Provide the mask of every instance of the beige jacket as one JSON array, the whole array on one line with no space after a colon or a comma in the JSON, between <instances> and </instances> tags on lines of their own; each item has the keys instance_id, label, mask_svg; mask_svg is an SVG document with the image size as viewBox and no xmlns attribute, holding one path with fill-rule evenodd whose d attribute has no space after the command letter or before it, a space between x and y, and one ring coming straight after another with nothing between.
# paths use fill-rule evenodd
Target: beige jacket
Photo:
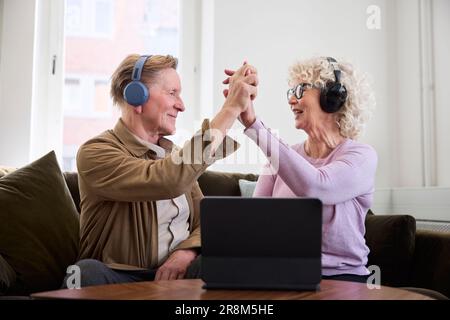
<instances>
[{"instance_id":1,"label":"beige jacket","mask_svg":"<svg viewBox=\"0 0 450 320\"><path fill-rule=\"evenodd\" d=\"M168 139L160 138L159 145L165 149L168 156L163 159L155 160L155 153L136 140L120 119L113 130L109 130L88 141L80 147L77 156L77 161L81 201L80 232L80 259L92 258L97 259L116 269L133 270L153 268L157 267L158 255L158 225L155 201L173 198L185 194L189 207L190 236L174 249L200 248L200 236L199 203L203 196L197 182L198 178L214 160L221 159L221 154L212 159L206 155L211 141L208 135L209 121L205 120L200 131L181 149L174 146ZM224 157L236 150L239 144L227 136L219 149Z\"/></svg>"}]
</instances>

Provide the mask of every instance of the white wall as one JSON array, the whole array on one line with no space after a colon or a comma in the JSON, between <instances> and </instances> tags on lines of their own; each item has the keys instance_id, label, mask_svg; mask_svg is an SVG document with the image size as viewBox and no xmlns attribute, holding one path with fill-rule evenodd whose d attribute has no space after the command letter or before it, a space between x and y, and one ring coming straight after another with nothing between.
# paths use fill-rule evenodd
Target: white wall
<instances>
[{"instance_id":1,"label":"white wall","mask_svg":"<svg viewBox=\"0 0 450 320\"><path fill-rule=\"evenodd\" d=\"M1 49L2 39L2 35L3 19L3 6L4 0L0 0L0 49ZM0 62L1 60L1 50L0 51Z\"/></svg>"},{"instance_id":2,"label":"white wall","mask_svg":"<svg viewBox=\"0 0 450 320\"><path fill-rule=\"evenodd\" d=\"M0 116L0 164L15 166L21 166L29 162L32 100L34 42L35 22L35 1L23 0L3 0L2 32L0 50Z\"/></svg>"},{"instance_id":3,"label":"white wall","mask_svg":"<svg viewBox=\"0 0 450 320\"><path fill-rule=\"evenodd\" d=\"M317 55L329 55L351 61L360 69L370 74L377 99L377 108L362 140L374 146L380 156L376 182L377 190L374 207L385 213L405 208L406 199L424 199L427 204L417 216L443 218L450 190L450 142L450 91L446 87L450 66L448 32L450 28L450 2L446 0L433 0L431 4L431 30L433 50L424 51L431 55L432 68L423 71L424 48L420 46L423 30L420 9L432 0L363 0L357 2L348 0L320 0L312 2L304 0L216 0L189 0L190 7L185 0L183 9L189 18L181 22L185 32L181 42L194 45L182 46L182 53L191 63L182 64L180 70L183 77L184 94L190 110L182 123L188 133L197 128L201 117L213 115L223 103L222 90L223 68L237 68L245 58L259 69L260 80L259 95L255 104L258 113L268 126L279 131L280 136L289 143L296 143L304 139L305 135L295 129L286 100L287 81L287 68L297 59ZM41 11L52 10L51 0L0 0L0 165L20 166L25 164L45 150L57 148L58 110L46 109L46 102L58 98L56 92L49 92L49 83L42 82L39 75L49 73L49 59L54 49L52 45L62 28L38 19L36 15ZM236 136L243 146L234 158L229 158L213 168L228 171L257 172L265 159L254 144L241 134L242 126L236 124ZM431 108L435 114L435 123L428 128L434 132L435 159L422 152L430 146L424 136L424 108ZM369 30L366 26L367 15L366 10L369 5L378 5L381 10L381 30ZM436 171L436 185L439 189L421 189L425 184L430 159ZM424 71L433 73L435 81L428 86L423 76ZM424 105L424 93L434 100L433 106ZM193 20L192 11L202 10L201 20ZM197 38L185 36L198 32Z\"/></svg>"},{"instance_id":4,"label":"white wall","mask_svg":"<svg viewBox=\"0 0 450 320\"><path fill-rule=\"evenodd\" d=\"M213 103L202 107L205 116L212 114L221 106L224 100L221 93L224 68L237 68L245 58L258 68L260 80L259 95L255 104L258 113L267 125L279 131L280 136L289 143L296 143L304 139L305 135L294 129L285 96L287 88L287 68L297 59L317 55L330 55L353 62L358 68L370 74L377 101L377 108L364 136L361 140L374 146L379 155L374 210L385 213L408 213L423 219L450 220L450 208L447 200L450 194L450 144L448 140L450 133L450 90L446 89L446 79L450 71L448 32L450 28L450 2L443 0L433 0L431 5L432 11L429 17L432 30L427 30L423 8L428 5L430 0L362 1L340 1L272 0L265 1L251 0L214 1L213 16L213 41L202 44L212 46L213 58L210 69L213 76ZM369 30L366 26L367 15L366 10L369 5L377 5L381 10L381 30ZM250 157L260 153L254 145L241 135L237 134L238 139L243 145L236 157L248 162ZM217 165L213 168L228 171L258 171L259 165L236 165L227 158L224 165ZM435 170L435 185L441 188L422 188L429 185L430 168ZM434 48L428 47L427 31L433 38ZM430 85L426 77L434 72L435 82ZM426 153L434 147L436 151L436 158ZM425 119L435 111L435 122ZM422 64L428 59L432 61L432 67ZM429 88L435 86L435 93ZM236 129L241 130L241 126L237 124Z\"/></svg>"},{"instance_id":5,"label":"white wall","mask_svg":"<svg viewBox=\"0 0 450 320\"><path fill-rule=\"evenodd\" d=\"M371 207L372 211L378 214L389 214L393 213L398 214L408 214L413 216L417 219L431 220L450 221L450 216L449 212L450 204L450 188L430 187L426 188L387 188L377 189L375 193L373 205Z\"/></svg>"},{"instance_id":6,"label":"white wall","mask_svg":"<svg viewBox=\"0 0 450 320\"><path fill-rule=\"evenodd\" d=\"M396 78L391 83L396 92L395 98L390 105L391 113L396 123L390 143L394 145L394 160L391 164L394 172L392 186L422 186L423 180L423 167L421 130L420 77L419 29L418 20L419 14L417 1L396 0L394 7L396 18L393 27L395 38L395 44L389 48L396 66L388 73Z\"/></svg>"},{"instance_id":7,"label":"white wall","mask_svg":"<svg viewBox=\"0 0 450 320\"><path fill-rule=\"evenodd\" d=\"M450 93L446 86L447 79L450 72L450 63L448 56L450 49L448 38L448 33L450 29L450 2L445 0L419 1L397 0L395 4L396 16L396 45L393 51L396 55L396 75L395 87L397 91L394 107L395 112L394 151L395 159L393 163L393 187L408 187L431 186L450 187L450 166L448 162L450 155L450 146L448 138L450 134ZM429 17L418 11L422 4L422 11L429 3L431 8ZM433 117L429 124L426 117ZM427 21L431 26L427 31Z\"/></svg>"},{"instance_id":8,"label":"white wall","mask_svg":"<svg viewBox=\"0 0 450 320\"><path fill-rule=\"evenodd\" d=\"M378 152L380 161L377 178L377 186L389 186L393 183L391 178L393 117L391 116L393 101L390 89L394 81L389 75L393 64L389 48L389 31L382 13L382 23L380 30L369 30L366 26L367 15L366 10L368 6L374 4L380 7L383 14L386 10L386 1L352 1L348 0L332 1L323 0L314 2L303 0L264 1L254 0L243 1L235 0L215 1L214 20L214 104L216 108L222 105L223 99L219 85L224 78L223 68L237 68L245 58L258 68L260 80L259 95L255 103L257 112L268 126L279 131L281 137L289 143L298 143L306 137L294 128L292 117L286 99L288 67L298 59L318 55L329 55L351 61L362 70L371 74L378 103L376 111L363 140L373 145ZM239 139L247 145L245 138ZM250 142L249 148L256 149ZM247 151L251 154L257 151Z\"/></svg>"},{"instance_id":9,"label":"white wall","mask_svg":"<svg viewBox=\"0 0 450 320\"><path fill-rule=\"evenodd\" d=\"M285 97L288 66L298 59L316 55L330 55L353 62L358 68L371 76L377 102L377 106L373 118L368 125L366 134L361 140L374 145L380 157L376 187L424 187L429 164L435 167L437 179L436 186L450 187L450 167L447 163L450 153L448 139L450 128L449 90L445 90L445 78L450 71L448 32L450 28L450 2L443 0L430 0L362 1L354 2L347 0L334 1L278 0L259 1L255 0L214 1L214 39L212 44L213 60L211 71L213 75L213 102L211 108L215 112L223 102L220 83L224 77L223 68L237 68L245 58L258 67L260 80L259 95L255 104L258 113L271 128L279 130L281 137L289 143L295 143L303 139L304 135L293 127L290 113ZM429 91L426 74L435 71L435 99L436 124L430 123L429 130L434 130L436 154L436 160L428 159L427 151L431 147L423 128L428 109L433 109L423 98ZM419 6L432 3L431 26L430 36L434 36L434 50L427 47L421 49L425 22L420 20ZM369 5L377 5L381 11L381 30L369 30L365 24L369 14L365 13ZM433 54L434 71L421 64L428 50ZM233 166L224 169L233 171Z\"/></svg>"},{"instance_id":10,"label":"white wall","mask_svg":"<svg viewBox=\"0 0 450 320\"><path fill-rule=\"evenodd\" d=\"M435 90L436 126L436 133L437 139L436 143L437 157L437 183L441 186L450 186L450 124L450 91L448 87L448 80L450 72L450 61L449 57L450 51L450 43L449 39L450 27L450 1L446 0L434 0L433 5L434 30L441 30L441 32L435 32L435 36L433 40L435 49L434 54Z\"/></svg>"}]
</instances>

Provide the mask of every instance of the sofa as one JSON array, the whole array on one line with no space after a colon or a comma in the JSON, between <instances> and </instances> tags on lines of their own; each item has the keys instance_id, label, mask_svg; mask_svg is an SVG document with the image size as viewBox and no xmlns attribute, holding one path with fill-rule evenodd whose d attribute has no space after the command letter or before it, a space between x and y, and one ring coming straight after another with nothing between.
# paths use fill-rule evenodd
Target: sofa
<instances>
[{"instance_id":1,"label":"sofa","mask_svg":"<svg viewBox=\"0 0 450 320\"><path fill-rule=\"evenodd\" d=\"M77 172L61 172L53 152L52 152L25 167L18 169L0 167L0 298L17 297L26 297L31 293L59 289L68 266L76 262L78 253L80 201ZM403 214L383 215L369 210L366 220L366 241L370 250L368 266L379 266L381 273L381 284L396 287L404 287L440 298L450 295L450 233L416 230L415 220L412 216ZM198 182L205 196L241 196L248 193L244 186L257 180L258 175L252 174L206 171L199 177Z\"/></svg>"}]
</instances>

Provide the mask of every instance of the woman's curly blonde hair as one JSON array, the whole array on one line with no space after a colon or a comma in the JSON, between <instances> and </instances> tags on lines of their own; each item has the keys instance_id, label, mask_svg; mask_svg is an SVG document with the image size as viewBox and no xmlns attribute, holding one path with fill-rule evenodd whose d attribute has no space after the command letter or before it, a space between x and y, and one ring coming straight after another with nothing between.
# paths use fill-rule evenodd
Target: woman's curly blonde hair
<instances>
[{"instance_id":1,"label":"woman's curly blonde hair","mask_svg":"<svg viewBox=\"0 0 450 320\"><path fill-rule=\"evenodd\" d=\"M342 136L352 139L356 139L363 133L365 126L371 115L375 106L375 98L366 75L360 73L349 63L338 60L338 66L341 71L341 75L340 82L347 88L347 96L345 104L337 113L337 118L340 128L340 132ZM335 81L335 77L332 66L326 57L315 57L308 59L299 61L293 64L289 69L289 85L293 86L300 83L309 83L318 88L323 88L328 81Z\"/></svg>"}]
</instances>

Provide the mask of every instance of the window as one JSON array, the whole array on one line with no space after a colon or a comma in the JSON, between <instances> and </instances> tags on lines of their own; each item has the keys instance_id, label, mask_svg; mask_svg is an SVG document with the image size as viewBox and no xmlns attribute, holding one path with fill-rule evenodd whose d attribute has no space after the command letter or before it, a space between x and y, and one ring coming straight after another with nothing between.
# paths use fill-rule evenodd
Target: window
<instances>
[{"instance_id":1,"label":"window","mask_svg":"<svg viewBox=\"0 0 450 320\"><path fill-rule=\"evenodd\" d=\"M114 15L113 17L114 0L66 0L66 27L65 25L66 34L71 36L88 37L111 37L113 32L113 23Z\"/></svg>"},{"instance_id":2,"label":"window","mask_svg":"<svg viewBox=\"0 0 450 320\"><path fill-rule=\"evenodd\" d=\"M98 0L94 2L95 8L94 30L96 34L109 34L112 32L113 22L113 9L112 11L113 6L111 1L105 0Z\"/></svg>"},{"instance_id":3,"label":"window","mask_svg":"<svg viewBox=\"0 0 450 320\"><path fill-rule=\"evenodd\" d=\"M63 95L64 99L63 106L64 104L64 111L66 114L79 112L82 105L81 100L82 94L81 90L80 79L76 79L67 77L65 80L64 89L65 91Z\"/></svg>"},{"instance_id":4,"label":"window","mask_svg":"<svg viewBox=\"0 0 450 320\"><path fill-rule=\"evenodd\" d=\"M109 95L110 85L110 78L115 69L126 56L131 53L146 54L170 54L178 56L179 14L179 5L178 0L150 0L133 2L132 6L128 0L65 0L65 60L64 64L65 72L63 96L64 115L63 132L63 169L67 171L76 171L76 163L75 158L79 146L89 139L108 129L113 128L120 115L119 109L113 106Z\"/></svg>"},{"instance_id":5,"label":"window","mask_svg":"<svg viewBox=\"0 0 450 320\"><path fill-rule=\"evenodd\" d=\"M65 76L63 100L64 106L64 115L67 117L92 118L103 118L113 116L113 111L112 102L109 98L109 90L110 82L106 77L91 75L77 75L69 74Z\"/></svg>"},{"instance_id":6,"label":"window","mask_svg":"<svg viewBox=\"0 0 450 320\"><path fill-rule=\"evenodd\" d=\"M82 23L81 19L82 17L81 8L82 0L67 0L66 3L66 33L69 34L77 34L81 33L82 29Z\"/></svg>"},{"instance_id":7,"label":"window","mask_svg":"<svg viewBox=\"0 0 450 320\"><path fill-rule=\"evenodd\" d=\"M109 86L109 82L105 80L95 80L94 83L94 97L93 101L94 101L93 105L94 113L107 114L109 114L110 110L111 102L108 98L109 90L108 92Z\"/></svg>"}]
</instances>

